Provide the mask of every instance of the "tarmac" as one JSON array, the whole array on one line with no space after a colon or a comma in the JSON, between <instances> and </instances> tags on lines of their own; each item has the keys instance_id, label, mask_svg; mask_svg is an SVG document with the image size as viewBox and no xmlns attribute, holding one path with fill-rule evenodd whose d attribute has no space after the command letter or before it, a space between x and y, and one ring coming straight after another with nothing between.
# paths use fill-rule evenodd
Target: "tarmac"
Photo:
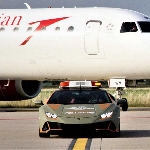
<instances>
[{"instance_id":1,"label":"tarmac","mask_svg":"<svg viewBox=\"0 0 150 150\"><path fill-rule=\"evenodd\" d=\"M53 135L47 138L39 138L39 119L38 108L31 109L25 108L27 109L20 109L22 112L16 112L14 111L19 111L15 108L7 108L3 109L4 112L0 112L0 132L1 130L0 139L0 149L5 150L3 149L13 150L20 149L27 150L31 149L32 150L38 149L43 150L71 150L75 149L98 150L150 150L150 113L147 111L129 111L120 113L121 123L120 129L121 129L120 137L113 137L113 134L108 134L107 132L103 133L91 134L88 131L86 135L82 135L79 131L76 135L72 134L68 137L67 134ZM137 108L140 110L145 110L142 108ZM5 112L11 110L15 112L7 112ZM135 110L135 108L133 109L129 108L129 110ZM24 110L28 110L28 112L26 111ZM81 148L78 147L81 146Z\"/></svg>"}]
</instances>

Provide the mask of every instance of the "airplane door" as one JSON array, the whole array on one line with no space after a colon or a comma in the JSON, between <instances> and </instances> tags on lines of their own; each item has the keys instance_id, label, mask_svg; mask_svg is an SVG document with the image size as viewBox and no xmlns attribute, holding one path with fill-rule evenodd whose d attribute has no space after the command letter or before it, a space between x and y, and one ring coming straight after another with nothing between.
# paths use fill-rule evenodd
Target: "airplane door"
<instances>
[{"instance_id":1,"label":"airplane door","mask_svg":"<svg viewBox=\"0 0 150 150\"><path fill-rule=\"evenodd\" d=\"M95 54L95 55L99 53L99 33L101 22L102 21L93 20L95 21L88 21L86 24L85 34L84 41L85 43L84 44L86 53L90 55Z\"/></svg>"}]
</instances>

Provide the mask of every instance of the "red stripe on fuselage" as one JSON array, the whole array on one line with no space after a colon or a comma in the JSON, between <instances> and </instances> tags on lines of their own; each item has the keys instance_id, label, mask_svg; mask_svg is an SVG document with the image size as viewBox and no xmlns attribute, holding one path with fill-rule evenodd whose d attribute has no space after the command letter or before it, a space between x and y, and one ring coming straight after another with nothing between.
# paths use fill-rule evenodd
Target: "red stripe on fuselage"
<instances>
[{"instance_id":1,"label":"red stripe on fuselage","mask_svg":"<svg viewBox=\"0 0 150 150\"><path fill-rule=\"evenodd\" d=\"M33 36L29 36L21 45L25 45L31 38Z\"/></svg>"},{"instance_id":2,"label":"red stripe on fuselage","mask_svg":"<svg viewBox=\"0 0 150 150\"><path fill-rule=\"evenodd\" d=\"M33 22L29 23L29 25L34 25L32 24L40 23L36 29L35 28L34 32L40 31L43 27L45 27L49 26L59 21L69 18L70 17L64 17L62 18L58 18L45 20ZM27 36L26 40L25 40L19 45L24 45L31 39L32 35L28 37Z\"/></svg>"}]
</instances>

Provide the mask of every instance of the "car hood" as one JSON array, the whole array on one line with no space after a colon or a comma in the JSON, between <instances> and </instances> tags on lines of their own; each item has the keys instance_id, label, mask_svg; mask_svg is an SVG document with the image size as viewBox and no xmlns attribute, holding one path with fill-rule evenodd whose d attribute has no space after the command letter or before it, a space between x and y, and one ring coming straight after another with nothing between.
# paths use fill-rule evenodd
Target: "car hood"
<instances>
[{"instance_id":1,"label":"car hood","mask_svg":"<svg viewBox=\"0 0 150 150\"><path fill-rule=\"evenodd\" d=\"M114 104L112 103L107 103L105 104L72 104L68 105L56 104L48 104L49 109L50 107L50 112L53 112L58 115L57 116L61 117L62 116L68 116L72 117L75 116L96 116L102 113L112 105Z\"/></svg>"}]
</instances>

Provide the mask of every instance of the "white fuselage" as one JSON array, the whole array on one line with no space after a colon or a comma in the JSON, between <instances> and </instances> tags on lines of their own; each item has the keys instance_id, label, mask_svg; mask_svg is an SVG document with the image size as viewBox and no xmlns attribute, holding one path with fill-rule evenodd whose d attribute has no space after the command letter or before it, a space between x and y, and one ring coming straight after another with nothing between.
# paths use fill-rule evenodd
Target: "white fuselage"
<instances>
[{"instance_id":1,"label":"white fuselage","mask_svg":"<svg viewBox=\"0 0 150 150\"><path fill-rule=\"evenodd\" d=\"M62 80L66 79L71 80L97 80L114 78L137 79L150 79L150 32L142 33L138 21L150 22L150 19L139 13L127 10L120 9L106 8L48 8L46 9L14 10L0 10L0 80L7 79L11 79L15 80L19 79L24 80L46 80L51 79ZM136 32L130 32L120 33L123 22L135 22L139 31Z\"/></svg>"}]
</instances>

